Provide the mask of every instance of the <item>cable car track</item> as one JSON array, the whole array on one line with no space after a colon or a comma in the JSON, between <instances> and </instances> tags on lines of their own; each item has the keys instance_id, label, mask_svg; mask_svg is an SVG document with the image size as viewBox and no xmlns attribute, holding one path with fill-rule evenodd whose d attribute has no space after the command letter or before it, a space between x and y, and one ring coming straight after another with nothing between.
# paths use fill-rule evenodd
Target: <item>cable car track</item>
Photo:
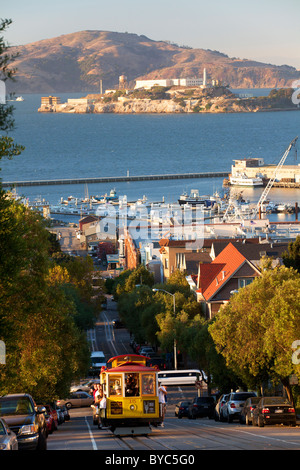
<instances>
[{"instance_id":1,"label":"cable car track","mask_svg":"<svg viewBox=\"0 0 300 470\"><path fill-rule=\"evenodd\" d=\"M130 436L116 437L124 446L124 450L134 450L132 451L141 450L165 451L168 450L174 450L177 448L162 443L161 440L158 442L161 436L157 435L157 436L146 435L148 436Z\"/></svg>"}]
</instances>

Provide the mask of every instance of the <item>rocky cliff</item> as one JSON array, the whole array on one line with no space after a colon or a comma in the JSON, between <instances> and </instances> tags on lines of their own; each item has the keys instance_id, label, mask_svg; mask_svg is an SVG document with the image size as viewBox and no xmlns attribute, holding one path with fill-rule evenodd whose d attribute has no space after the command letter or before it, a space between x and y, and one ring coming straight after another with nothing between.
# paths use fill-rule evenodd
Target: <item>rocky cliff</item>
<instances>
[{"instance_id":1,"label":"rocky cliff","mask_svg":"<svg viewBox=\"0 0 300 470\"><path fill-rule=\"evenodd\" d=\"M162 41L154 41L142 35L102 31L84 31L57 37L52 39L40 41L26 45L11 48L11 53L20 53L14 64L17 69L16 82L9 84L9 90L18 93L39 93L48 94L81 91L99 91L99 84L102 79L104 89L113 87L118 84L119 76L124 74L128 80L129 86L133 87L137 78L157 78L202 77L204 68L206 68L208 79L215 79L227 84L232 88L269 88L290 86L293 81L300 78L300 72L294 68L286 65L278 66L247 60L229 57L225 54L215 51L182 47Z\"/></svg>"}]
</instances>

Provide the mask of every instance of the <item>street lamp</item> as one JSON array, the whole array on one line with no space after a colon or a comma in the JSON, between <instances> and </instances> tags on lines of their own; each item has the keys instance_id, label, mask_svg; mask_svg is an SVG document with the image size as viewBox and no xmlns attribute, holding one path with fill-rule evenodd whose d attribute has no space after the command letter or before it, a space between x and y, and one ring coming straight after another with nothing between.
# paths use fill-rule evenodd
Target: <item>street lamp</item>
<instances>
[{"instance_id":1,"label":"street lamp","mask_svg":"<svg viewBox=\"0 0 300 470\"><path fill-rule=\"evenodd\" d=\"M163 289L159 289L153 288L152 290L153 292L157 292L160 291L170 295L173 297L173 305L174 321L176 317L176 311L175 298L175 294L173 294ZM177 343L175 335L174 338L174 369L177 370ZM175 334L175 331L174 332Z\"/></svg>"}]
</instances>

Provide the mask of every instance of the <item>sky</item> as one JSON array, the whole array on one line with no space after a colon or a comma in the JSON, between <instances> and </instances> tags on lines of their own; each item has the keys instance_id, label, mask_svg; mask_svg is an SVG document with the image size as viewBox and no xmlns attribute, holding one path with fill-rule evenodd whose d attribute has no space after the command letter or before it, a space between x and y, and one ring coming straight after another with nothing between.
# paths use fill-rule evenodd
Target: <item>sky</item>
<instances>
[{"instance_id":1,"label":"sky","mask_svg":"<svg viewBox=\"0 0 300 470\"><path fill-rule=\"evenodd\" d=\"M0 18L10 18L13 22L4 34L5 41L12 45L21 45L83 30L97 30L133 33L146 36L155 41L166 40L179 45L221 51L230 57L245 58L278 65L288 64L300 70L300 0L214 0L210 2L202 0L152 0L147 2L139 0L115 0L111 1L93 0L11 0L0 7Z\"/></svg>"}]
</instances>

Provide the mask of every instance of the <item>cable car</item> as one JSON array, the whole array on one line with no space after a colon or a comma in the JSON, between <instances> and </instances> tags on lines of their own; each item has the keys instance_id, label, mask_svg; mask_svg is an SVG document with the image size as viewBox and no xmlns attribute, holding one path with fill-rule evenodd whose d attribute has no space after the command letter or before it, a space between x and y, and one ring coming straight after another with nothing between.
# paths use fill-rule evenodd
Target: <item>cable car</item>
<instances>
[{"instance_id":1,"label":"cable car","mask_svg":"<svg viewBox=\"0 0 300 470\"><path fill-rule=\"evenodd\" d=\"M101 423L108 428L116 435L148 435L151 431L151 426L158 426L162 421L160 410L158 396L158 384L157 369L146 365L148 358L144 356L130 354L113 357L107 363L107 368L102 368L100 375L100 380L106 399L106 409L100 409Z\"/></svg>"}]
</instances>

